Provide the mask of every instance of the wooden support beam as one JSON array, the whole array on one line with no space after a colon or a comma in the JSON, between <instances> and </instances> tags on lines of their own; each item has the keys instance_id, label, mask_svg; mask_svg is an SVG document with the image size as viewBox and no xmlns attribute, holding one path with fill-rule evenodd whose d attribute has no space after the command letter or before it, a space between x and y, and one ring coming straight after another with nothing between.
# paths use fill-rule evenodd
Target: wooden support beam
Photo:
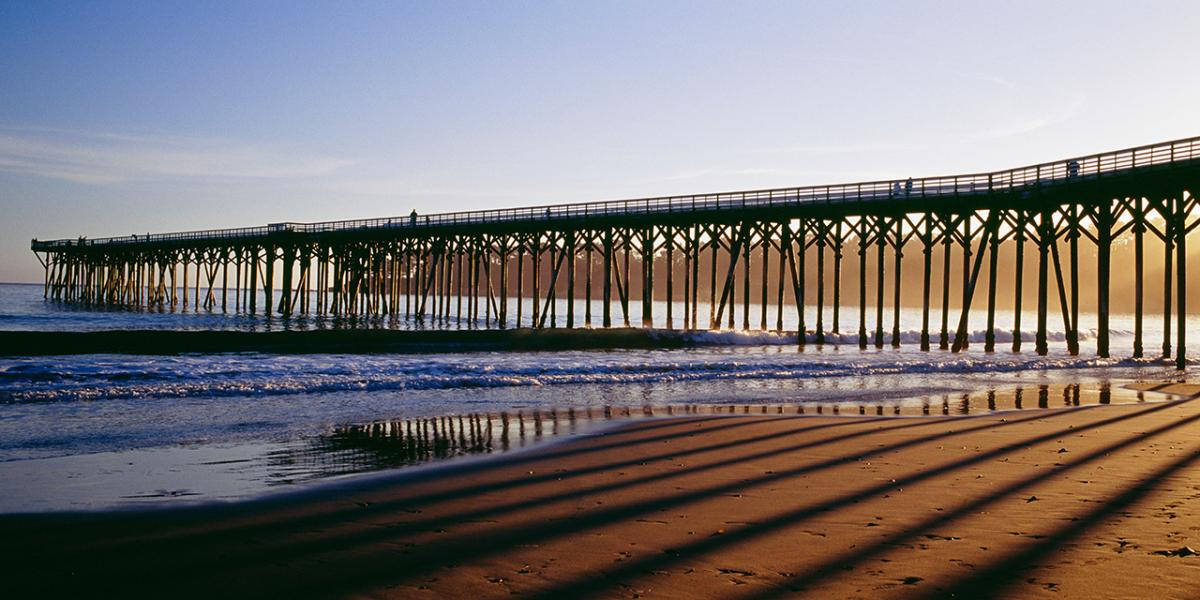
<instances>
[{"instance_id":1,"label":"wooden support beam","mask_svg":"<svg viewBox=\"0 0 1200 600\"><path fill-rule=\"evenodd\" d=\"M667 329L674 329L674 318L673 306L674 302L673 291L673 277L675 269L674 259L675 235L674 229L670 227L664 227L663 232L665 249L666 291L666 325Z\"/></svg>"},{"instance_id":2,"label":"wooden support beam","mask_svg":"<svg viewBox=\"0 0 1200 600\"><path fill-rule=\"evenodd\" d=\"M1020 210L1017 214L1015 230L1013 237L1015 248L1014 271L1014 306L1013 310L1014 316L1012 349L1013 353L1020 352L1022 343L1021 321L1022 311L1024 263L1024 244L1026 239L1027 229L1026 211Z\"/></svg>"},{"instance_id":3,"label":"wooden support beam","mask_svg":"<svg viewBox=\"0 0 1200 600\"><path fill-rule=\"evenodd\" d=\"M972 228L972 221L975 217L975 212L968 212L963 215L962 222L963 231L962 240L962 277L963 295L961 305L965 306L969 303L968 295L969 294L967 277L971 269L971 241L975 232ZM969 338L964 338L963 343L965 349L970 343Z\"/></svg>"},{"instance_id":4,"label":"wooden support beam","mask_svg":"<svg viewBox=\"0 0 1200 600\"><path fill-rule=\"evenodd\" d=\"M404 261L403 265L404 293L405 297L404 308L404 315L406 319L412 318L413 280L412 247L411 242L406 242L404 246L403 253ZM339 278L339 268L340 260L336 254L334 260L335 267L333 274L334 298L334 313L337 314L337 289Z\"/></svg>"},{"instance_id":5,"label":"wooden support beam","mask_svg":"<svg viewBox=\"0 0 1200 600\"><path fill-rule=\"evenodd\" d=\"M698 294L700 250L700 241L701 229L697 227L689 228L691 240L691 283L690 281L692 302L691 309L691 329L698 329L698 305L699 299Z\"/></svg>"},{"instance_id":6,"label":"wooden support beam","mask_svg":"<svg viewBox=\"0 0 1200 600\"><path fill-rule=\"evenodd\" d=\"M258 268L258 248L251 248L248 257L250 265L250 282L248 296L250 315L257 314L257 296ZM171 294L172 299L171 302L173 308L174 304L174 272L172 266L171 285L172 289Z\"/></svg>"},{"instance_id":7,"label":"wooden support beam","mask_svg":"<svg viewBox=\"0 0 1200 600\"><path fill-rule=\"evenodd\" d=\"M803 318L804 304L804 294L802 282L802 267L798 267L794 249L796 245L792 241L793 235L789 225L785 231L785 242L783 246L786 253L794 301L799 316L798 335L798 347L803 348L806 343L806 331ZM802 265L803 259L804 238L803 231L803 220L797 232L802 255L799 261Z\"/></svg>"},{"instance_id":8,"label":"wooden support beam","mask_svg":"<svg viewBox=\"0 0 1200 600\"><path fill-rule=\"evenodd\" d=\"M584 295L585 319L585 325L590 328L593 322L592 315L592 305L593 295L592 284L593 268L594 232L590 231L587 234L585 253L585 291Z\"/></svg>"},{"instance_id":9,"label":"wooden support beam","mask_svg":"<svg viewBox=\"0 0 1200 600\"><path fill-rule=\"evenodd\" d=\"M285 316L290 316L293 308L292 293L294 270L295 247L288 245L281 248L282 262L282 278L281 293L276 311Z\"/></svg>"},{"instance_id":10,"label":"wooden support beam","mask_svg":"<svg viewBox=\"0 0 1200 600\"><path fill-rule=\"evenodd\" d=\"M642 295L641 306L642 310L641 323L643 328L653 328L653 311L654 265L654 231L652 227L648 227L642 230L641 250L640 254L642 266Z\"/></svg>"},{"instance_id":11,"label":"wooden support beam","mask_svg":"<svg viewBox=\"0 0 1200 600\"><path fill-rule=\"evenodd\" d=\"M526 242L522 237L517 240L516 252L517 275L516 278L517 282L516 299L515 328L520 328L522 325L523 314L524 276L524 251Z\"/></svg>"},{"instance_id":12,"label":"wooden support beam","mask_svg":"<svg viewBox=\"0 0 1200 600\"><path fill-rule=\"evenodd\" d=\"M1174 215L1173 198L1167 198L1162 201L1160 213L1164 220L1164 258L1163 281L1164 285L1163 298L1163 339L1162 354L1163 358L1170 358L1172 354L1171 329L1172 325L1172 299L1175 292L1172 283L1176 235L1175 226L1176 219Z\"/></svg>"},{"instance_id":13,"label":"wooden support beam","mask_svg":"<svg viewBox=\"0 0 1200 600\"><path fill-rule=\"evenodd\" d=\"M760 320L760 330L765 331L768 329L768 291L769 269L769 253L771 246L770 240L771 234L767 223L759 223L761 250L761 284L760 305L761 309Z\"/></svg>"},{"instance_id":14,"label":"wooden support beam","mask_svg":"<svg viewBox=\"0 0 1200 600\"><path fill-rule=\"evenodd\" d=\"M858 339L860 349L865 349L868 344L866 320L866 273L868 245L868 228L866 216L860 216L858 222L859 229L858 236L859 271L859 292L858 296L859 312L859 320Z\"/></svg>"},{"instance_id":15,"label":"wooden support beam","mask_svg":"<svg viewBox=\"0 0 1200 600\"><path fill-rule=\"evenodd\" d=\"M1078 240L1081 234L1079 208L1077 204L1071 203L1069 207L1070 211L1068 225L1071 288L1070 297L1070 326L1066 328L1068 351L1073 355L1079 355L1079 335L1078 324L1079 302L1079 277Z\"/></svg>"},{"instance_id":16,"label":"wooden support beam","mask_svg":"<svg viewBox=\"0 0 1200 600\"><path fill-rule=\"evenodd\" d=\"M540 306L541 298L540 294L541 246L541 232L535 233L531 239L531 272L532 278L531 295L531 308L532 312L531 319L531 327L538 328L541 321Z\"/></svg>"},{"instance_id":17,"label":"wooden support beam","mask_svg":"<svg viewBox=\"0 0 1200 600\"><path fill-rule=\"evenodd\" d=\"M920 342L920 350L925 351L930 351L930 335L929 331L930 313L931 278L933 233L933 215L926 212L923 216L923 223L924 231L920 238L922 243L923 260L922 317L922 326Z\"/></svg>"},{"instance_id":18,"label":"wooden support beam","mask_svg":"<svg viewBox=\"0 0 1200 600\"><path fill-rule=\"evenodd\" d=\"M490 330L493 312L493 304L491 280L492 265L491 260L491 240L486 236L480 236L477 240L479 256L478 268L480 272L477 276L481 294L479 298L483 305L484 322L482 328ZM478 308L475 316L478 318Z\"/></svg>"},{"instance_id":19,"label":"wooden support beam","mask_svg":"<svg viewBox=\"0 0 1200 600\"><path fill-rule=\"evenodd\" d=\"M612 326L611 311L613 270L613 232L611 227L604 229L603 238L603 269L602 314L602 326L608 328Z\"/></svg>"},{"instance_id":20,"label":"wooden support beam","mask_svg":"<svg viewBox=\"0 0 1200 600\"><path fill-rule=\"evenodd\" d=\"M621 299L624 327L630 327L629 302L629 297L631 292L630 283L630 263L632 231L627 230L622 232L623 267L622 272L618 272L618 281L620 285Z\"/></svg>"},{"instance_id":21,"label":"wooden support beam","mask_svg":"<svg viewBox=\"0 0 1200 600\"><path fill-rule=\"evenodd\" d=\"M876 298L875 302L876 316L876 326L874 336L874 344L876 348L882 348L884 344L883 339L883 321L885 274L885 255L886 241L888 234L888 223L886 217L877 217L876 224L877 268L876 273Z\"/></svg>"},{"instance_id":22,"label":"wooden support beam","mask_svg":"<svg viewBox=\"0 0 1200 600\"><path fill-rule=\"evenodd\" d=\"M500 330L508 328L508 275L509 265L508 260L510 248L510 239L506 236L501 239L499 273L500 301L498 311L498 322Z\"/></svg>"},{"instance_id":23,"label":"wooden support beam","mask_svg":"<svg viewBox=\"0 0 1200 600\"><path fill-rule=\"evenodd\" d=\"M964 272L964 300L952 351L959 352L966 349L968 340L969 313L972 300L977 284L984 255L984 250L990 240L996 236L998 224L997 211L992 210L989 214L983 229L983 237L979 243L979 249L976 255L973 267ZM969 249L969 238L964 242L965 254Z\"/></svg>"},{"instance_id":24,"label":"wooden support beam","mask_svg":"<svg viewBox=\"0 0 1200 600\"><path fill-rule=\"evenodd\" d=\"M784 245L786 239L789 232L790 225L785 222L775 224L779 231L779 242L777 246L778 256L776 310L777 316L775 329L777 333L782 333L784 329L784 289L786 273L786 251Z\"/></svg>"},{"instance_id":25,"label":"wooden support beam","mask_svg":"<svg viewBox=\"0 0 1200 600\"><path fill-rule=\"evenodd\" d=\"M264 258L266 262L265 275L265 279L263 284L264 296L264 315L270 317L274 301L274 265L276 258L276 251L275 247L271 245L267 245L264 249Z\"/></svg>"},{"instance_id":26,"label":"wooden support beam","mask_svg":"<svg viewBox=\"0 0 1200 600\"><path fill-rule=\"evenodd\" d=\"M954 226L952 216L947 214L942 217L943 225L942 239L943 253L943 265L941 283L942 296L941 301L941 329L939 339L939 348L943 350L949 349L948 317L949 305L950 271L951 254L953 246Z\"/></svg>"},{"instance_id":27,"label":"wooden support beam","mask_svg":"<svg viewBox=\"0 0 1200 600\"><path fill-rule=\"evenodd\" d=\"M1076 326L1068 307L1067 296L1064 284L1063 269L1061 265L1057 239L1052 239L1051 246L1051 250L1056 280L1058 295L1064 326L1064 331L1073 331ZM1068 340L1068 351L1074 354L1078 354L1078 344L1072 345L1069 337Z\"/></svg>"},{"instance_id":28,"label":"wooden support beam","mask_svg":"<svg viewBox=\"0 0 1200 600\"><path fill-rule=\"evenodd\" d=\"M485 310L485 327L490 329L493 316L498 316L499 312L496 303L494 288L492 282L493 260L492 262L493 239L485 237L483 251L484 286L486 291Z\"/></svg>"},{"instance_id":29,"label":"wooden support beam","mask_svg":"<svg viewBox=\"0 0 1200 600\"><path fill-rule=\"evenodd\" d=\"M743 330L750 330L751 281L751 253L753 246L753 235L754 227L751 225L745 225L745 240L742 246L743 286L742 303L743 313ZM734 300L731 296L731 317Z\"/></svg>"},{"instance_id":30,"label":"wooden support beam","mask_svg":"<svg viewBox=\"0 0 1200 600\"><path fill-rule=\"evenodd\" d=\"M1111 200L1106 199L1096 206L1097 246L1098 250L1097 267L1097 315L1098 321L1097 344L1097 354L1103 358L1109 357L1109 322L1112 231L1114 221L1113 209ZM1076 333L1075 337L1077 345L1077 324L1073 329ZM1073 307L1073 315L1078 308Z\"/></svg>"},{"instance_id":31,"label":"wooden support beam","mask_svg":"<svg viewBox=\"0 0 1200 600\"><path fill-rule=\"evenodd\" d=\"M729 252L730 258L716 314L715 326L720 324L727 302L730 304L730 315L733 311L732 307L733 301L731 297L733 292L736 268L743 246L747 244L748 230L748 224L743 222L739 232L731 241L732 245Z\"/></svg>"},{"instance_id":32,"label":"wooden support beam","mask_svg":"<svg viewBox=\"0 0 1200 600\"><path fill-rule=\"evenodd\" d=\"M1176 199L1177 214L1175 223L1177 262L1177 322L1176 329L1177 333L1176 350L1176 368L1181 371L1186 370L1186 319L1187 313L1186 272L1186 235L1188 231L1186 220L1188 215L1187 205L1181 192L1179 198Z\"/></svg>"},{"instance_id":33,"label":"wooden support beam","mask_svg":"<svg viewBox=\"0 0 1200 600\"><path fill-rule=\"evenodd\" d=\"M898 349L901 344L901 328L900 324L902 280L902 270L903 248L905 241L903 233L903 219L898 217L894 219L895 227L893 235L893 255L894 259L893 280L893 321L891 346Z\"/></svg>"},{"instance_id":34,"label":"wooden support beam","mask_svg":"<svg viewBox=\"0 0 1200 600\"><path fill-rule=\"evenodd\" d=\"M185 252L182 257L183 272L182 275L182 299L181 310L187 311L189 294L188 295L189 285L189 258ZM270 299L268 298L267 302L270 307ZM88 297L90 298L90 293Z\"/></svg>"},{"instance_id":35,"label":"wooden support beam","mask_svg":"<svg viewBox=\"0 0 1200 600\"><path fill-rule=\"evenodd\" d=\"M550 328L557 328L558 280L557 265L562 264L564 254L566 254L565 249L559 249L559 240L564 238L560 235L549 247L550 259L550 264L555 266L555 272L552 279L547 286L549 305Z\"/></svg>"},{"instance_id":36,"label":"wooden support beam","mask_svg":"<svg viewBox=\"0 0 1200 600\"><path fill-rule=\"evenodd\" d=\"M555 252L554 246L551 246L551 254L553 263L547 288L547 295L545 305L541 311L541 316L538 325L539 328L545 327L545 322L551 306L555 299L555 285L566 254L566 252Z\"/></svg>"},{"instance_id":37,"label":"wooden support beam","mask_svg":"<svg viewBox=\"0 0 1200 600\"><path fill-rule=\"evenodd\" d=\"M708 298L710 317L710 328L714 329L719 326L716 315L716 310L717 300L716 291L718 251L720 244L719 240L721 233L721 227L712 225L709 229L709 244L711 252L710 257L710 282Z\"/></svg>"},{"instance_id":38,"label":"wooden support beam","mask_svg":"<svg viewBox=\"0 0 1200 600\"><path fill-rule=\"evenodd\" d=\"M815 343L822 346L825 342L824 311L825 287L825 250L827 242L828 226L826 221L822 219L817 222L816 240L817 252L817 293L816 330Z\"/></svg>"},{"instance_id":39,"label":"wooden support beam","mask_svg":"<svg viewBox=\"0 0 1200 600\"><path fill-rule=\"evenodd\" d=\"M1044 210L1039 214L1038 232L1038 253L1039 257L1038 270L1038 310L1037 321L1036 350L1038 354L1044 356L1048 353L1047 330L1048 290L1048 264L1050 245L1054 242L1051 221L1051 216L1049 210Z\"/></svg>"},{"instance_id":40,"label":"wooden support beam","mask_svg":"<svg viewBox=\"0 0 1200 600\"><path fill-rule=\"evenodd\" d=\"M628 298L629 296L627 270L625 278L622 275L622 270L619 263L613 263L615 281L617 288L618 298L617 296L618 303L623 309L625 323L628 327Z\"/></svg>"},{"instance_id":41,"label":"wooden support beam","mask_svg":"<svg viewBox=\"0 0 1200 600\"><path fill-rule=\"evenodd\" d=\"M1132 213L1135 251L1134 267L1135 271L1135 291L1133 358L1140 358L1144 357L1143 338L1144 285L1144 236L1146 229L1144 200L1140 195L1133 199L1134 208Z\"/></svg>"},{"instance_id":42,"label":"wooden support beam","mask_svg":"<svg viewBox=\"0 0 1200 600\"><path fill-rule=\"evenodd\" d=\"M998 265L999 239L998 232L993 232L989 246L989 282L987 312L987 322L985 334L985 352L995 352L995 314L998 283L997 276Z\"/></svg>"},{"instance_id":43,"label":"wooden support beam","mask_svg":"<svg viewBox=\"0 0 1200 600\"><path fill-rule=\"evenodd\" d=\"M842 229L843 225L843 219L839 218L835 226L834 253L833 298L832 333L835 335L840 335L840 315L841 293L841 276L844 238Z\"/></svg>"},{"instance_id":44,"label":"wooden support beam","mask_svg":"<svg viewBox=\"0 0 1200 600\"><path fill-rule=\"evenodd\" d=\"M576 232L573 230L567 232L566 246L564 251L567 255L567 288L566 292L567 312L567 328L574 328L575 324L575 313L574 302L576 293L575 282L575 272L577 252L576 251Z\"/></svg>"},{"instance_id":45,"label":"wooden support beam","mask_svg":"<svg viewBox=\"0 0 1200 600\"><path fill-rule=\"evenodd\" d=\"M804 219L798 219L798 228L795 235L795 244L789 244L789 264L792 271L794 295L798 316L798 345L803 348L807 342L806 303L806 258L808 221ZM800 251L796 257L796 249Z\"/></svg>"}]
</instances>

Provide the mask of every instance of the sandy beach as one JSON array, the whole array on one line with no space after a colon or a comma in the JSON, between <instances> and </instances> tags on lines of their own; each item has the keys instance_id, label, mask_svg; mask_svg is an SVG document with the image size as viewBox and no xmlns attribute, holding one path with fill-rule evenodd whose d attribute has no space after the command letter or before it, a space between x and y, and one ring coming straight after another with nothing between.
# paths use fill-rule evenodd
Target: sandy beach
<instances>
[{"instance_id":1,"label":"sandy beach","mask_svg":"<svg viewBox=\"0 0 1200 600\"><path fill-rule=\"evenodd\" d=\"M746 598L1013 597L1194 597L1200 577L1200 556L1178 556L1180 548L1200 549L1200 399L1146 393L1164 402L994 413L967 417L905 417L796 415L682 416L629 423L614 430L520 453L256 502L185 509L0 517L5 546L5 596L46 595L261 597L703 597ZM1195 394L1187 385L1159 390Z\"/></svg>"}]
</instances>

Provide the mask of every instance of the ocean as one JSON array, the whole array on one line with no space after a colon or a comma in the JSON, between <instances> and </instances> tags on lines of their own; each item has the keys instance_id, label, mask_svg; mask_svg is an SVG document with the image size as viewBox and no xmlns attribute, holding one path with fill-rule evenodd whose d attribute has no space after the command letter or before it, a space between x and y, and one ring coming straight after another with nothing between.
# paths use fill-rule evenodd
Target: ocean
<instances>
[{"instance_id":1,"label":"ocean","mask_svg":"<svg viewBox=\"0 0 1200 600\"><path fill-rule=\"evenodd\" d=\"M1144 324L1148 359L1130 360L1133 324L1131 315L1112 316L1112 359L1094 356L1095 314L1081 314L1081 355L1068 355L1061 325L1051 327L1049 356L1033 353L1034 312L1022 313L1024 352L1010 352L1012 311L997 312L997 352L983 352L985 313L970 313L971 347L961 353L919 351L920 311L901 310L901 348L891 348L892 310L884 309L885 348L858 349L858 307L841 307L839 333L828 332L826 345L798 345L794 310L784 310L784 333L739 330L657 332L664 348L536 351L462 351L414 354L277 354L257 352L156 355L92 354L0 358L0 512L90 509L234 500L303 489L331 481L532 446L543 441L598 432L613 421L684 413L836 411L840 414L970 414L989 410L988 393L1026 389L1034 400L1022 407L1080 403L1080 383L1104 388L1104 396L1083 395L1082 403L1144 400L1120 387L1125 382L1179 378L1172 364L1157 358L1162 336L1162 316L1149 316ZM40 285L0 284L0 330L35 331L169 330L461 329L467 322L375 319L272 318L198 310L176 311L97 309L46 302ZM665 327L666 304L654 305L655 326ZM631 301L631 327L641 327L641 306ZM554 326L566 328L566 304L560 301ZM751 306L751 327L760 324L760 307ZM576 303L576 326L583 324L584 309ZM593 322L599 324L600 303L592 303ZM768 322L773 328L778 312L768 305ZM873 332L875 311L869 308L867 329ZM816 324L815 309L809 308L808 328ZM701 322L707 322L708 306L700 305ZM832 309L827 308L823 323L832 325ZM678 326L684 306L673 307Z\"/></svg>"}]
</instances>

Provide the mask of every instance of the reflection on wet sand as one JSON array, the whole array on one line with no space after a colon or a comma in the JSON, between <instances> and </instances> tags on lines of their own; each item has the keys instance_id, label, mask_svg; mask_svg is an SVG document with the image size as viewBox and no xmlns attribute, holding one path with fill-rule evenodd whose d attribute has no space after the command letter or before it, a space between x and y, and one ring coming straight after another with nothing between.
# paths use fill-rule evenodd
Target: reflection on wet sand
<instances>
[{"instance_id":1,"label":"reflection on wet sand","mask_svg":"<svg viewBox=\"0 0 1200 600\"><path fill-rule=\"evenodd\" d=\"M1144 392L1103 383L1094 385L1080 384L1039 385L995 388L961 394L940 394L883 402L853 402L845 401L755 404L681 404L520 410L490 414L475 413L413 419L390 420L340 426L269 453L265 459L269 470L268 485L295 484L339 476L419 465L469 455L483 455L520 449L551 439L595 431L604 425L620 421L690 415L862 415L915 417L931 415L964 416L1000 411L1035 410L1025 401L1027 396L1036 397L1036 409L1044 409L1146 401Z\"/></svg>"}]
</instances>

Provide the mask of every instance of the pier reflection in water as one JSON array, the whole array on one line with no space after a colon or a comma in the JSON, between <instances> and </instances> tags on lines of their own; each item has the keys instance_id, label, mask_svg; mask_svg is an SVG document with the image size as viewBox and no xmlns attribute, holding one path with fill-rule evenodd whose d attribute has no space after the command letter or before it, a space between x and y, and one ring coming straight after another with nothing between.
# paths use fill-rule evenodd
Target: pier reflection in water
<instances>
[{"instance_id":1,"label":"pier reflection in water","mask_svg":"<svg viewBox=\"0 0 1200 600\"><path fill-rule=\"evenodd\" d=\"M320 435L305 438L269 453L265 458L269 472L268 485L296 484L327 478L424 464L469 455L482 455L524 448L549 439L596 431L606 424L637 419L698 415L784 415L899 416L903 417L976 415L999 411L1046 409L1147 401L1145 392L1103 384L1032 385L953 394L939 394L886 402L819 402L759 404L689 404L522 410L492 414L464 414L431 418L391 420L334 427ZM1151 394L1152 399L1167 399L1167 395Z\"/></svg>"},{"instance_id":2,"label":"pier reflection in water","mask_svg":"<svg viewBox=\"0 0 1200 600\"><path fill-rule=\"evenodd\" d=\"M704 404L656 403L548 409L530 407L497 412L388 420L331 427L323 433L278 441L231 444L185 444L29 460L0 462L0 479L12 483L0 497L0 512L39 510L100 509L117 506L242 500L353 475L408 469L513 451L572 436L601 433L605 428L625 422L668 417L721 416L880 418L943 418L963 415L1000 417L1008 411L1033 411L1069 407L1165 400L1172 396L1104 384L1000 384L971 393L935 391L901 400L855 400L830 388L829 401L761 402L748 399Z\"/></svg>"}]
</instances>

